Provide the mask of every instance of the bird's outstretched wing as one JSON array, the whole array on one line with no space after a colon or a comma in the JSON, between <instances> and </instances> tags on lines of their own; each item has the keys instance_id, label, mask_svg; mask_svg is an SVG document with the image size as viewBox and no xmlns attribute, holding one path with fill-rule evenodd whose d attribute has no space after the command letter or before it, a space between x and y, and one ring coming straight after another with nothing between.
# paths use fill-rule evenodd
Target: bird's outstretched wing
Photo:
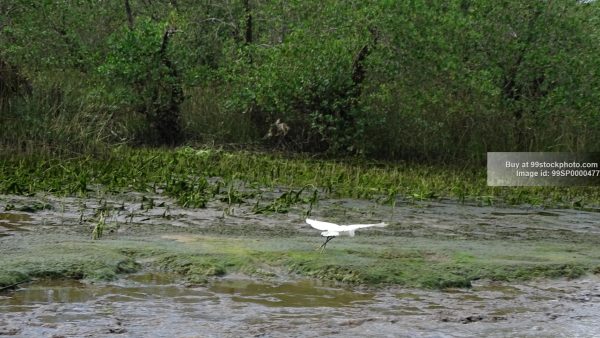
<instances>
[{"instance_id":1,"label":"bird's outstretched wing","mask_svg":"<svg viewBox=\"0 0 600 338\"><path fill-rule=\"evenodd\" d=\"M340 228L338 224L326 222L319 221L311 219L306 219L306 222L314 228L323 231L328 231L332 230L334 231Z\"/></svg>"},{"instance_id":2,"label":"bird's outstretched wing","mask_svg":"<svg viewBox=\"0 0 600 338\"><path fill-rule=\"evenodd\" d=\"M383 222L379 223L373 224L355 224L340 226L342 227L350 230L354 230L362 228L373 227L383 227L387 226L387 224Z\"/></svg>"}]
</instances>

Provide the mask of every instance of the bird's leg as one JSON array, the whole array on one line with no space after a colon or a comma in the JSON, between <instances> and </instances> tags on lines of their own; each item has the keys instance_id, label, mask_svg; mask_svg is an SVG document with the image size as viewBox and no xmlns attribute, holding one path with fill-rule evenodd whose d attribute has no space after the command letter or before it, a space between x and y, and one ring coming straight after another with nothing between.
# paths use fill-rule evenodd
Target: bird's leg
<instances>
[{"instance_id":1,"label":"bird's leg","mask_svg":"<svg viewBox=\"0 0 600 338\"><path fill-rule=\"evenodd\" d=\"M336 237L334 236L327 236L325 241L317 250L321 249L320 250L321 254L323 252L325 248L327 243L334 238Z\"/></svg>"}]
</instances>

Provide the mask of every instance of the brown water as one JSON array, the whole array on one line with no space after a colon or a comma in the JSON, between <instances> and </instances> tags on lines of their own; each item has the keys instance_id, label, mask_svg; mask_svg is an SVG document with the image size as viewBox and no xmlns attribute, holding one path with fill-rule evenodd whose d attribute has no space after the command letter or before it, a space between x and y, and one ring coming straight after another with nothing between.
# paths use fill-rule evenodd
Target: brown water
<instances>
[{"instance_id":1,"label":"brown water","mask_svg":"<svg viewBox=\"0 0 600 338\"><path fill-rule=\"evenodd\" d=\"M33 219L28 215L23 213L18 213L2 212L0 215L0 236L7 236L17 231L26 231L28 226Z\"/></svg>"},{"instance_id":2,"label":"brown water","mask_svg":"<svg viewBox=\"0 0 600 338\"><path fill-rule=\"evenodd\" d=\"M254 336L277 337L283 336L314 337L322 336L343 337L597 337L600 333L600 286L598 278L588 278L575 281L551 281L513 285L484 282L477 284L470 290L460 289L437 291L391 288L371 290L336 287L304 280L271 282L231 277L223 279L204 287L186 287L177 283L177 279L163 274L134 275L109 284L85 284L74 281L40 281L25 285L19 290L2 293L0 297L0 334L21 337L72 337L93 336L112 337L239 337Z\"/></svg>"}]
</instances>

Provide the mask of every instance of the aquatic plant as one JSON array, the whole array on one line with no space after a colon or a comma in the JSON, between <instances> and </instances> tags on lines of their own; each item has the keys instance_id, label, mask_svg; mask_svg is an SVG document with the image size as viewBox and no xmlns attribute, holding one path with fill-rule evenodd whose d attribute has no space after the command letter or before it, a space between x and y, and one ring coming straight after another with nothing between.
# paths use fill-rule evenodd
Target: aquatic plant
<instances>
[{"instance_id":1,"label":"aquatic plant","mask_svg":"<svg viewBox=\"0 0 600 338\"><path fill-rule=\"evenodd\" d=\"M92 231L92 235L91 235L93 240L97 240L102 238L105 226L106 226L105 219L104 211L101 211L98 216L99 218L94 227Z\"/></svg>"},{"instance_id":2,"label":"aquatic plant","mask_svg":"<svg viewBox=\"0 0 600 338\"><path fill-rule=\"evenodd\" d=\"M453 198L463 203L498 204L528 204L574 208L598 207L600 203L600 191L593 187L487 187L484 170L402 163L398 164L385 162L322 160L295 155L281 155L254 153L245 151L227 152L219 150L183 148L173 150L163 149L135 149L120 147L97 158L86 156L55 158L44 154L21 156L0 155L0 193L26 195L47 191L55 195L98 196L107 193L134 191L165 194L176 199L179 205L192 208L204 207L208 201L218 199L228 204L251 203L257 212L286 212L292 204L316 204L315 198L306 198L305 189L318 190L319 198L343 197L373 199L393 205L395 199L420 200L443 198ZM234 181L247 186L284 190L281 195L270 201L263 196L255 200L257 190L240 191ZM144 207L154 207L149 200L144 203ZM222 186L228 187L224 196ZM73 177L81 178L73 184Z\"/></svg>"}]
</instances>

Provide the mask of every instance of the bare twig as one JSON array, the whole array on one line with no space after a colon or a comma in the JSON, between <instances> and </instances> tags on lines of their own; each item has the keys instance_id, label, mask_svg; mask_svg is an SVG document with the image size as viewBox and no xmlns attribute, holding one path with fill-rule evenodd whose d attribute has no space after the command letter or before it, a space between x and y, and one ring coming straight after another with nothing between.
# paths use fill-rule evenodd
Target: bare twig
<instances>
[{"instance_id":1,"label":"bare twig","mask_svg":"<svg viewBox=\"0 0 600 338\"><path fill-rule=\"evenodd\" d=\"M19 285L22 284L29 282L31 281L27 280L23 280L25 281L18 282L7 286L1 287L0 286L0 291L2 291L14 288Z\"/></svg>"}]
</instances>

